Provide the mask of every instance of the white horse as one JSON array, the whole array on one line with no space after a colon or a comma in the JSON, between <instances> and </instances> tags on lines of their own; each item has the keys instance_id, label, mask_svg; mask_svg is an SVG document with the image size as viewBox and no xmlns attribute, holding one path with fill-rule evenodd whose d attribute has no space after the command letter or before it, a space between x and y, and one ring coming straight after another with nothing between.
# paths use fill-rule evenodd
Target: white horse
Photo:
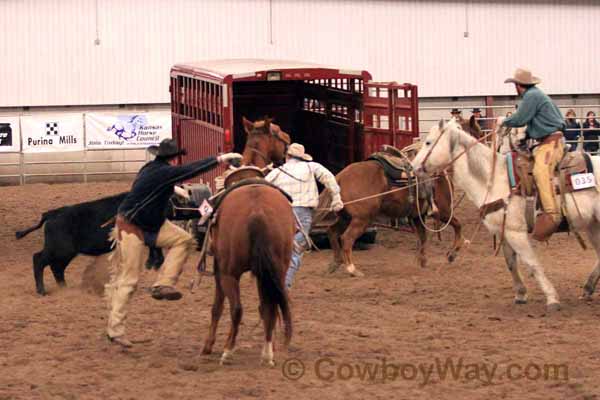
<instances>
[{"instance_id":1,"label":"white horse","mask_svg":"<svg viewBox=\"0 0 600 400\"><path fill-rule=\"evenodd\" d=\"M520 196L509 196L510 191L505 160L499 155L496 161L494 176L492 178L492 150L463 131L458 124L453 121L446 123L440 121L439 125L432 127L412 164L417 171L430 172L447 167L452 160L456 159L453 163L453 178L457 186L464 190L468 198L478 207L499 199L505 199L506 211L503 251L508 268L512 275L516 304L523 304L527 302L527 290L523 283L517 267L517 255L545 293L548 311L556 311L560 309L560 302L556 290L547 277L535 253L527 233L527 225L525 215L525 199ZM600 277L600 195L598 190L588 189L573 193L577 206L570 195L566 196L566 209L573 224L572 229L585 231L598 256L595 266L584 287L584 298L590 298ZM485 216L483 223L491 233L500 235L504 218L504 210L500 209ZM591 157L597 183L600 182L600 157Z\"/></svg>"}]
</instances>

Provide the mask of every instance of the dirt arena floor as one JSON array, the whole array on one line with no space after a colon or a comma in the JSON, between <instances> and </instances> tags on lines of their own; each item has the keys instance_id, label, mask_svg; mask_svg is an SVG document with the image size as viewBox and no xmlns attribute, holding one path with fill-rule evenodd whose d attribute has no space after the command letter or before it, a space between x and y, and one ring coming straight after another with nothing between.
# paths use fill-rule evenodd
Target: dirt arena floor
<instances>
[{"instance_id":1,"label":"dirt arena floor","mask_svg":"<svg viewBox=\"0 0 600 400\"><path fill-rule=\"evenodd\" d=\"M259 367L263 327L258 325L256 288L249 275L243 279L242 296L245 311L234 364L220 367L218 361L229 326L229 313L223 313L214 355L202 356L200 352L208 327L214 285L211 277L204 279L195 294L183 287L184 297L180 302L156 302L147 293L155 274L147 271L131 304L127 328L130 338L139 342L127 352L110 345L103 335L108 311L102 297L81 288L82 274L90 258L78 257L66 271L67 288L58 290L48 267L44 278L50 295L43 297L35 295L30 256L43 246L41 230L17 242L13 231L35 224L44 210L125 191L127 183L32 185L21 187L0 187L0 294L0 399L232 399L247 398L274 399L600 399L600 297L590 302L579 300L583 284L594 263L594 252L581 250L573 237L562 235L552 238L551 247L537 246L548 275L561 295L563 311L546 316L544 298L532 279L525 275L530 297L528 305L514 305L511 279L501 257L492 257L491 237L485 232L450 265L443 256L450 244L451 232L444 232L442 242L430 237L429 266L425 270L415 266L415 236L404 232L381 232L377 244L367 251L356 252L357 265L366 273L365 279L352 278L341 273L325 273L332 254L329 250L307 254L292 293L295 330L290 350L282 349L281 329L277 334L276 368ZM476 223L476 210L465 201L459 213L470 237ZM179 286L187 285L193 275L196 257L189 261Z\"/></svg>"}]
</instances>

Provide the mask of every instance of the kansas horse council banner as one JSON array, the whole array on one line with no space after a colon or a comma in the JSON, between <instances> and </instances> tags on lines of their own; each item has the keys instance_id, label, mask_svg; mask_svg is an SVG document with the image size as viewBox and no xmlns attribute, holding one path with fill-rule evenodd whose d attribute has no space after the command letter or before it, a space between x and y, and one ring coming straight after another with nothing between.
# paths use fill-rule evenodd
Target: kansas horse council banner
<instances>
[{"instance_id":1,"label":"kansas horse council banner","mask_svg":"<svg viewBox=\"0 0 600 400\"><path fill-rule=\"evenodd\" d=\"M0 152L20 152L20 130L19 117L0 116Z\"/></svg>"},{"instance_id":2,"label":"kansas horse council banner","mask_svg":"<svg viewBox=\"0 0 600 400\"><path fill-rule=\"evenodd\" d=\"M53 152L72 151L80 151L84 150L83 118L81 114L64 114L50 115L42 114L44 115L26 116L22 116L21 121L22 149L23 153Z\"/></svg>"},{"instance_id":3,"label":"kansas horse council banner","mask_svg":"<svg viewBox=\"0 0 600 400\"><path fill-rule=\"evenodd\" d=\"M151 145L158 145L162 139L171 138L171 115L167 112L149 112L147 113L88 113L85 115L86 127L86 147L89 149L113 149L136 148L145 148Z\"/></svg>"}]
</instances>

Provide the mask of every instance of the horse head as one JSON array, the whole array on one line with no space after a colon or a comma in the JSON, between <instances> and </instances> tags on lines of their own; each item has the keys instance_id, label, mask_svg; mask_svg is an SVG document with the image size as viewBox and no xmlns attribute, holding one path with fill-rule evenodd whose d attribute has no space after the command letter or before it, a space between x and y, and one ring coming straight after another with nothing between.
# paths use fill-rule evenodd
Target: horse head
<instances>
[{"instance_id":1,"label":"horse head","mask_svg":"<svg viewBox=\"0 0 600 400\"><path fill-rule=\"evenodd\" d=\"M290 136L281 129L279 125L273 123L271 118L266 117L262 120L250 121L243 117L243 126L247 136L246 145L242 154L243 156L242 165L254 165L263 168L272 163L281 163L284 161L288 145L291 143Z\"/></svg>"},{"instance_id":2,"label":"horse head","mask_svg":"<svg viewBox=\"0 0 600 400\"><path fill-rule=\"evenodd\" d=\"M420 149L412 162L412 166L416 171L425 172L433 172L441 170L447 167L451 163L452 155L459 137L459 135L462 130L459 122L452 119L447 122L442 119L439 123L433 126L425 138Z\"/></svg>"}]
</instances>

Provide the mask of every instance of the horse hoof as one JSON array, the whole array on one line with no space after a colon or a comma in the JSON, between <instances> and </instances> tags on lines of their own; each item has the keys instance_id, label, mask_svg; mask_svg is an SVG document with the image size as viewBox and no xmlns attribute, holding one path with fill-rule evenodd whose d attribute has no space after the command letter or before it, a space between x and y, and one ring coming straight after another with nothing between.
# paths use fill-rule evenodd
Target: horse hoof
<instances>
[{"instance_id":1,"label":"horse hoof","mask_svg":"<svg viewBox=\"0 0 600 400\"><path fill-rule=\"evenodd\" d=\"M267 367L271 368L275 367L275 363L274 360L261 359L261 365L267 366Z\"/></svg>"},{"instance_id":2,"label":"horse hoof","mask_svg":"<svg viewBox=\"0 0 600 400\"><path fill-rule=\"evenodd\" d=\"M528 303L528 300L525 298L515 298L514 303L515 304L519 305L523 305Z\"/></svg>"},{"instance_id":3,"label":"horse hoof","mask_svg":"<svg viewBox=\"0 0 600 400\"><path fill-rule=\"evenodd\" d=\"M339 263L333 262L334 263L330 263L327 270L328 273L331 274L335 272L336 272L340 265Z\"/></svg>"},{"instance_id":4,"label":"horse hoof","mask_svg":"<svg viewBox=\"0 0 600 400\"><path fill-rule=\"evenodd\" d=\"M225 350L222 355L220 361L220 365L230 365L233 358L233 351Z\"/></svg>"},{"instance_id":5,"label":"horse hoof","mask_svg":"<svg viewBox=\"0 0 600 400\"><path fill-rule=\"evenodd\" d=\"M578 298L581 300L589 302L592 301L592 293L590 293L586 291L584 291L582 295Z\"/></svg>"},{"instance_id":6,"label":"horse hoof","mask_svg":"<svg viewBox=\"0 0 600 400\"><path fill-rule=\"evenodd\" d=\"M201 354L206 355L208 355L212 353L212 348L211 348L207 346L205 346L202 350Z\"/></svg>"},{"instance_id":7,"label":"horse hoof","mask_svg":"<svg viewBox=\"0 0 600 400\"><path fill-rule=\"evenodd\" d=\"M447 258L448 262L451 263L456 259L456 252L454 251L450 251L449 253L448 251Z\"/></svg>"},{"instance_id":8,"label":"horse hoof","mask_svg":"<svg viewBox=\"0 0 600 400\"><path fill-rule=\"evenodd\" d=\"M561 306L560 303L552 303L547 305L547 309L548 313L553 313L557 312L561 310Z\"/></svg>"},{"instance_id":9,"label":"horse hoof","mask_svg":"<svg viewBox=\"0 0 600 400\"><path fill-rule=\"evenodd\" d=\"M351 266L346 267L346 270L351 276L356 277L364 277L365 275L353 265L349 265Z\"/></svg>"}]
</instances>

